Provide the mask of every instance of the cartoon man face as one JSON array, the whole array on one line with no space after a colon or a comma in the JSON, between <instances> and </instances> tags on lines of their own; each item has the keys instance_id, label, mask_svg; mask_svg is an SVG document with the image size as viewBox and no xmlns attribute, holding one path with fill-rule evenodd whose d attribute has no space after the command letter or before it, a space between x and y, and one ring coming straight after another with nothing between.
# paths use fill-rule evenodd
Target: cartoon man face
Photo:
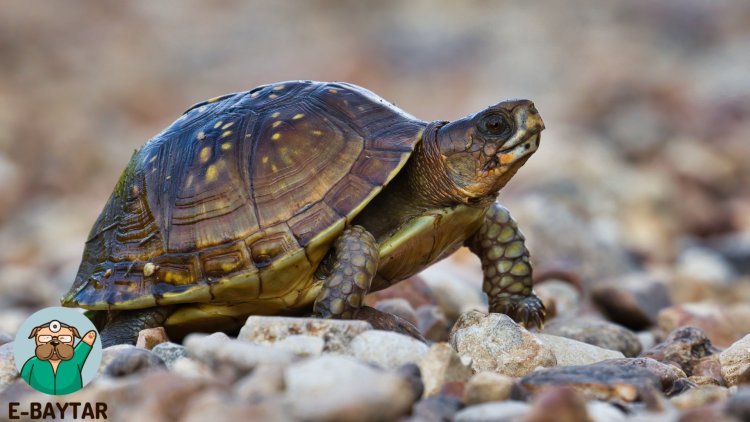
<instances>
[{"instance_id":1,"label":"cartoon man face","mask_svg":"<svg viewBox=\"0 0 750 422\"><path fill-rule=\"evenodd\" d=\"M29 338L35 338L36 343L35 356L41 360L57 361L64 360L70 360L74 354L74 344L75 338L81 338L76 328L57 321L52 321L48 324L36 327L32 331Z\"/></svg>"}]
</instances>

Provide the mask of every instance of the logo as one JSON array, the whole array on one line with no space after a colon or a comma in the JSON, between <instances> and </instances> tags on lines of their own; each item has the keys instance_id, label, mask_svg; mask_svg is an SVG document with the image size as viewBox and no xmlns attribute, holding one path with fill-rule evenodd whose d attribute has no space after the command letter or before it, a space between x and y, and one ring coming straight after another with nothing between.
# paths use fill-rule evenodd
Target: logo
<instances>
[{"instance_id":1,"label":"logo","mask_svg":"<svg viewBox=\"0 0 750 422\"><path fill-rule=\"evenodd\" d=\"M94 378L99 367L102 355L101 341L93 323L82 314L75 310L61 307L50 307L39 311L30 316L20 327L14 343L14 353L17 368L22 378L33 388L43 393L54 395L66 395L80 390Z\"/></svg>"}]
</instances>

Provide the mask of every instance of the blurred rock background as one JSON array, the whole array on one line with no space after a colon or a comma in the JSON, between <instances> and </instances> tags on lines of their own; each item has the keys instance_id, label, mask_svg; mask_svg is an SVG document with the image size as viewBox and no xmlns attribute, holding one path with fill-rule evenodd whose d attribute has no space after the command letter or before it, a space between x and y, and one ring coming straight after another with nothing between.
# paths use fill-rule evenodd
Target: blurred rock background
<instances>
[{"instance_id":1,"label":"blurred rock background","mask_svg":"<svg viewBox=\"0 0 750 422\"><path fill-rule=\"evenodd\" d=\"M263 2L234 0L166 2L143 1L92 1L47 2L5 2L0 19L0 332L14 333L22 320L41 307L54 305L73 280L87 233L133 151L194 103L227 92L246 90L260 84L287 79L343 80L365 86L423 120L456 119L504 98L533 98L547 123L540 150L503 192L500 200L513 212L528 238L538 274L549 281L539 287L558 312L599 313L636 330L660 325L664 334L688 321L705 327L716 344L726 346L749 331L750 283L750 2L671 0L532 2L492 1ZM458 292L470 297L456 307L482 301L478 262L463 251L423 277L436 292ZM593 306L567 306L552 280L575 281ZM633 297L632 309L617 308Z\"/></svg>"}]
</instances>

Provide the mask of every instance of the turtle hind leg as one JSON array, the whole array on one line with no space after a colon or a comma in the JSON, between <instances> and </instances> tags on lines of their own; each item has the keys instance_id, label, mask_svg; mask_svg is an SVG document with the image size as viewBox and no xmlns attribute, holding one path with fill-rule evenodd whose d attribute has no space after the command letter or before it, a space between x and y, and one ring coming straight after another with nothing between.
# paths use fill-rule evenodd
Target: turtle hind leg
<instances>
[{"instance_id":1,"label":"turtle hind leg","mask_svg":"<svg viewBox=\"0 0 750 422\"><path fill-rule=\"evenodd\" d=\"M334 259L332 268L324 280L323 287L315 301L313 309L314 317L352 319L356 316L361 306L363 298L367 293L378 266L379 260L379 250L376 240L367 230L360 226L351 226L336 241L334 245Z\"/></svg>"},{"instance_id":2,"label":"turtle hind leg","mask_svg":"<svg viewBox=\"0 0 750 422\"><path fill-rule=\"evenodd\" d=\"M530 254L524 243L525 238L520 232L516 223L505 208L496 203L490 207L480 230L467 240L467 245L481 260L484 277L483 290L489 296L489 311L508 315L516 321L523 323L526 327L535 326L541 328L547 315L543 304L533 291L532 269L530 263Z\"/></svg>"},{"instance_id":3,"label":"turtle hind leg","mask_svg":"<svg viewBox=\"0 0 750 422\"><path fill-rule=\"evenodd\" d=\"M144 329L161 326L173 310L168 307L156 307L150 308L112 313L109 314L109 320L101 331L102 347L107 347L119 344L135 344L137 340L139 332Z\"/></svg>"}]
</instances>

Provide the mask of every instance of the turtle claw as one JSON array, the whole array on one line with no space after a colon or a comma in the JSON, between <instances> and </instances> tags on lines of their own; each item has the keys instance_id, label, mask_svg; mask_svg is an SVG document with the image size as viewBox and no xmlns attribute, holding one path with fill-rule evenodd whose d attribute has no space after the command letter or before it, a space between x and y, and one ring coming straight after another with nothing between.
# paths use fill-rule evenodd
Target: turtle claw
<instances>
[{"instance_id":1,"label":"turtle claw","mask_svg":"<svg viewBox=\"0 0 750 422\"><path fill-rule=\"evenodd\" d=\"M496 313L502 313L507 315L514 319L514 321L523 325L527 328L536 327L542 330L546 315L545 307L539 298L532 293L530 296L514 295L502 296L491 302L490 307L490 311Z\"/></svg>"}]
</instances>

